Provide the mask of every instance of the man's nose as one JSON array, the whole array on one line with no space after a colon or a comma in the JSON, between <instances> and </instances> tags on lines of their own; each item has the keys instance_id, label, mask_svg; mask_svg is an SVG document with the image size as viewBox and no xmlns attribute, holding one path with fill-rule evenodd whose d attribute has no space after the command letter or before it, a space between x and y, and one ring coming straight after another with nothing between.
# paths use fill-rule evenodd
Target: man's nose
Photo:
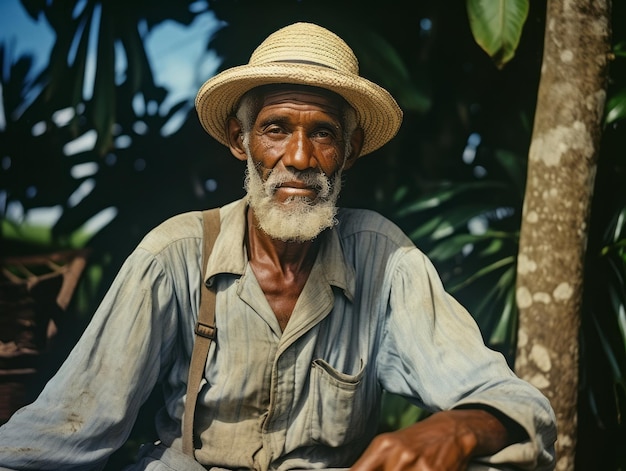
<instances>
[{"instance_id":1,"label":"man's nose","mask_svg":"<svg viewBox=\"0 0 626 471\"><path fill-rule=\"evenodd\" d=\"M311 141L305 132L297 130L291 134L282 159L285 167L291 167L300 170L304 170L315 167L314 151L314 147Z\"/></svg>"}]
</instances>

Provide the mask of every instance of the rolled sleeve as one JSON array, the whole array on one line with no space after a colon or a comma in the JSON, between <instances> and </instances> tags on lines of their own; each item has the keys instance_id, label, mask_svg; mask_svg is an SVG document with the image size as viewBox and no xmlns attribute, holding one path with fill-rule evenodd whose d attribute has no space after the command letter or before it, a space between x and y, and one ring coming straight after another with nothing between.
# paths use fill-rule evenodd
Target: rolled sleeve
<instances>
[{"instance_id":1,"label":"rolled sleeve","mask_svg":"<svg viewBox=\"0 0 626 471\"><path fill-rule=\"evenodd\" d=\"M378 361L379 379L386 390L412 399L416 405L430 411L446 410L466 404L483 404L496 409L521 425L529 435L527 442L510 446L485 460L493 464L510 463L525 469L550 469L554 466L555 417L547 399L533 386L517 377L508 366L503 355L486 347L477 324L465 308L446 292L432 263L418 249L407 249L396 255L390 266L390 299L382 345Z\"/></svg>"}]
</instances>

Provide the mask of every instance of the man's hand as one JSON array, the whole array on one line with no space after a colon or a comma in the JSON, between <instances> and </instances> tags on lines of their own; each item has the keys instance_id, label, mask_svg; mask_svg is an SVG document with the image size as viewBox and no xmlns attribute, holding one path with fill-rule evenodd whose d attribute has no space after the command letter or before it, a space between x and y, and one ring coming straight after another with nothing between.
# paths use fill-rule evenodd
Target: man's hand
<instances>
[{"instance_id":1,"label":"man's hand","mask_svg":"<svg viewBox=\"0 0 626 471\"><path fill-rule=\"evenodd\" d=\"M509 435L504 425L492 414L484 410L466 410L459 409L439 412L405 429L377 436L350 471L401 471L405 470L418 471L447 471L467 469L471 458L494 453L510 443Z\"/></svg>"}]
</instances>

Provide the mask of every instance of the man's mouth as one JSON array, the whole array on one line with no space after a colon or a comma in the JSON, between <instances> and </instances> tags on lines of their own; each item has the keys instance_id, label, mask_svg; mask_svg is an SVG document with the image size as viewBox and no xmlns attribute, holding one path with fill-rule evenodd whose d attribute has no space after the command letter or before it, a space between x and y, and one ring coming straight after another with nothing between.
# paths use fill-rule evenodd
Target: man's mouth
<instances>
[{"instance_id":1,"label":"man's mouth","mask_svg":"<svg viewBox=\"0 0 626 471\"><path fill-rule=\"evenodd\" d=\"M278 185L275 190L275 194L281 198L300 197L314 199L318 196L319 188L313 187L302 182L294 181L290 181L288 182L284 182Z\"/></svg>"},{"instance_id":2,"label":"man's mouth","mask_svg":"<svg viewBox=\"0 0 626 471\"><path fill-rule=\"evenodd\" d=\"M287 182L284 182L278 185L279 188L285 187L290 188L295 188L304 189L309 188L309 186L303 182L295 181L291 181Z\"/></svg>"}]
</instances>

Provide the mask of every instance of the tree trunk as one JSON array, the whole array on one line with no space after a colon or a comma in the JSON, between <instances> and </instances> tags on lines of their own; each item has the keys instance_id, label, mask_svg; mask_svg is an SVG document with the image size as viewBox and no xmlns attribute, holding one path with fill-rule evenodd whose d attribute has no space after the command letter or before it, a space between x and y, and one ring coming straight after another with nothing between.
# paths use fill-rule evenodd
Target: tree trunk
<instances>
[{"instance_id":1,"label":"tree trunk","mask_svg":"<svg viewBox=\"0 0 626 471\"><path fill-rule=\"evenodd\" d=\"M516 293L519 310L519 323L516 370L519 375L536 386L549 398L556 413L558 430L556 470L570 470L574 468L577 426L578 343L582 297L583 263L606 93L610 47L610 0L548 0L542 71L529 156L527 182L522 219L518 261Z\"/></svg>"}]
</instances>

